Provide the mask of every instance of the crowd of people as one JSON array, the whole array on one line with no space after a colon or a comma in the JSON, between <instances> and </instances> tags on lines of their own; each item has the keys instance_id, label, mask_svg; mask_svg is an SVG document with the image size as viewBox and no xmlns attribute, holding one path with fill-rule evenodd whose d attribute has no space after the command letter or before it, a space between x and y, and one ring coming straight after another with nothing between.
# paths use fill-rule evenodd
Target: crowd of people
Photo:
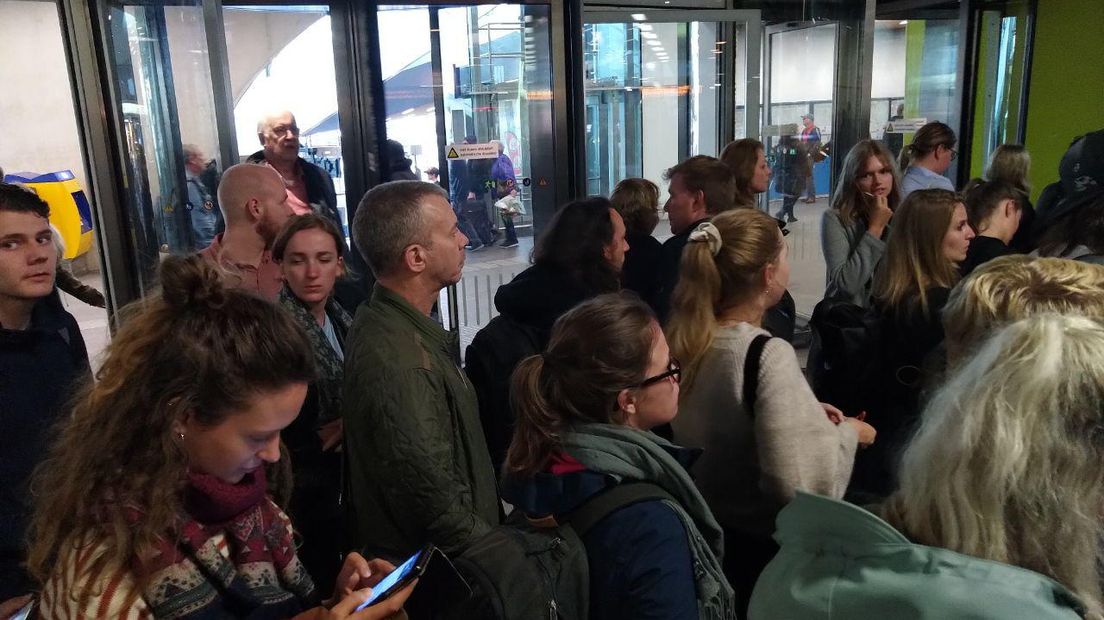
<instances>
[{"instance_id":1,"label":"crowd of people","mask_svg":"<svg viewBox=\"0 0 1104 620\"><path fill-rule=\"evenodd\" d=\"M460 368L458 336L433 319L441 290L459 281L475 239L464 233L465 186L397 179L374 187L359 202L346 244L328 184L298 154L294 115L267 117L257 129L263 150L223 172L213 193L206 187L201 153L193 152L197 222L213 235L196 253L162 261L159 290L119 312L119 326L93 379L79 328L59 300L49 206L27 187L0 183L0 619L31 605L37 617L205 618L214 617L378 618L531 617L650 618L1104 618L1104 472L1104 129L1076 139L1059 166L1059 180L1030 205L1026 150L1007 144L960 194L943 174L956 157L954 133L941 122L920 128L898 162L881 141L864 140L847 152L821 229L827 276L806 369L796 352L786 222L756 207L772 176L764 145L749 138L679 163L665 173L671 239L658 243L659 186L644 179L624 179L610 197L586 197L562 206L537 238L530 265L495 295L499 314L473 338ZM380 582L430 544L443 558L390 590ZM530 570L541 576L526 593L509 586ZM489 551L501 570L477 570ZM507 183L489 190L501 201L514 189ZM803 140L820 142L810 116ZM461 595L441 575L463 577Z\"/></svg>"}]
</instances>

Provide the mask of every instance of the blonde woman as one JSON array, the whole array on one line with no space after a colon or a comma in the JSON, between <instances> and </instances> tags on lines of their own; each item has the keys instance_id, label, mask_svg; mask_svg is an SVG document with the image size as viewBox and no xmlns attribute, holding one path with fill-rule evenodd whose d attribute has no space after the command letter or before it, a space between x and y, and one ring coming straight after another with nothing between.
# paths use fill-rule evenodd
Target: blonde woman
<instances>
[{"instance_id":1,"label":"blonde woman","mask_svg":"<svg viewBox=\"0 0 1104 620\"><path fill-rule=\"evenodd\" d=\"M778 516L778 535L783 550L764 571L752 598L750 618L797 618L826 616L841 617L881 617L901 620L945 618L1054 620L1101 617L1101 581L1104 491L1104 415L1099 396L1104 393L1104 325L1086 318L1043 315L1011 324L987 342L933 398L903 459L900 487L876 514L829 498L801 495Z\"/></svg>"},{"instance_id":2,"label":"blonde woman","mask_svg":"<svg viewBox=\"0 0 1104 620\"><path fill-rule=\"evenodd\" d=\"M974 233L968 223L965 207L953 192L942 190L918 190L909 196L895 213L885 259L875 278L874 305L881 318L878 370L869 387L867 402L871 421L880 431L880 441L873 449L862 454L857 462L850 492L854 501L871 501L885 496L895 488L896 461L918 416L922 389L931 383L938 367L932 354L943 339L941 312L951 289L959 279L958 264L965 260Z\"/></svg>"},{"instance_id":3,"label":"blonde woman","mask_svg":"<svg viewBox=\"0 0 1104 620\"><path fill-rule=\"evenodd\" d=\"M668 332L672 354L684 364L679 416L673 421L676 443L706 449L695 465L696 482L726 533L726 571L744 608L756 577L776 549L770 537L778 510L800 489L840 498L846 488L858 443L871 444L875 429L856 418L844 418L836 408L820 404L804 379L794 349L782 339L769 337L761 322L767 309L777 304L789 280L788 250L775 220L761 210L738 209L720 214L694 230L685 249Z\"/></svg>"},{"instance_id":4,"label":"blonde woman","mask_svg":"<svg viewBox=\"0 0 1104 620\"><path fill-rule=\"evenodd\" d=\"M915 134L911 143L902 150L900 161L900 167L903 172L901 186L902 199L906 197L914 191L926 189L939 189L954 191L954 184L944 175L957 157L956 143L957 138L953 130L942 122L934 121L923 126Z\"/></svg>"},{"instance_id":5,"label":"blonde woman","mask_svg":"<svg viewBox=\"0 0 1104 620\"><path fill-rule=\"evenodd\" d=\"M953 289L942 312L948 365L954 368L996 329L1006 323L1039 314L1081 315L1104 320L1104 267L1083 262L1054 258L1032 258L1021 254L996 258L980 267Z\"/></svg>"}]
</instances>

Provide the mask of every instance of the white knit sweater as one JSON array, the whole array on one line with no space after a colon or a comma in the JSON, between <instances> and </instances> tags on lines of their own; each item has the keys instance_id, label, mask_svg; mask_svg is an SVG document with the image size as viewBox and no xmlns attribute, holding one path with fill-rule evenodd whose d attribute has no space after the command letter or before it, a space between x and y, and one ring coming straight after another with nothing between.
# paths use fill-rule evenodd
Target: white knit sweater
<instances>
[{"instance_id":1,"label":"white knit sweater","mask_svg":"<svg viewBox=\"0 0 1104 620\"><path fill-rule=\"evenodd\" d=\"M743 377L747 350L756 335L768 332L745 323L719 328L713 344L706 353L691 386L681 392L679 413L673 422L676 444L705 449L693 469L697 484L718 521L727 528L753 534L773 533L776 514L799 490L840 499L850 479L858 438L855 429L849 424L835 425L830 421L805 380L791 344L774 337L763 347L754 419L743 404Z\"/></svg>"}]
</instances>

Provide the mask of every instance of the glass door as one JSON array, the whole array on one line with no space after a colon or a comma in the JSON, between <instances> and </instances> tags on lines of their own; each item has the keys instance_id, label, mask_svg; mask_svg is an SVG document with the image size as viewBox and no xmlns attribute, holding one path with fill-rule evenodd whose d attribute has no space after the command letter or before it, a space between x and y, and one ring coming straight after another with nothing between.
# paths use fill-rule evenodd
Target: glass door
<instances>
[{"instance_id":1,"label":"glass door","mask_svg":"<svg viewBox=\"0 0 1104 620\"><path fill-rule=\"evenodd\" d=\"M735 138L759 135L759 11L674 11L637 9L586 11L583 34L586 125L587 194L608 196L620 180L636 176L653 180L661 189L661 204L665 199L664 171L688 157L699 154L717 156L725 144ZM663 222L655 233L661 238L670 234Z\"/></svg>"},{"instance_id":2,"label":"glass door","mask_svg":"<svg viewBox=\"0 0 1104 620\"><path fill-rule=\"evenodd\" d=\"M763 138L772 172L771 189L762 195L760 207L788 223L789 259L791 263L790 290L800 315L809 316L824 293L826 269L820 239L820 223L834 187L831 158L846 155L832 151L832 137L838 42L838 23L812 22L795 26L773 27L766 29L766 99Z\"/></svg>"},{"instance_id":3,"label":"glass door","mask_svg":"<svg viewBox=\"0 0 1104 620\"><path fill-rule=\"evenodd\" d=\"M555 179L552 82L551 6L544 4L485 4L466 6L414 5L379 6L377 16L386 138L382 176L386 179L412 178L439 183L448 190L463 233L470 238L463 279L442 297L442 323L460 333L462 353L480 328L498 313L493 302L497 289L527 267L535 236L534 222L546 221L557 206ZM504 198L517 208L515 216L504 216Z\"/></svg>"}]
</instances>

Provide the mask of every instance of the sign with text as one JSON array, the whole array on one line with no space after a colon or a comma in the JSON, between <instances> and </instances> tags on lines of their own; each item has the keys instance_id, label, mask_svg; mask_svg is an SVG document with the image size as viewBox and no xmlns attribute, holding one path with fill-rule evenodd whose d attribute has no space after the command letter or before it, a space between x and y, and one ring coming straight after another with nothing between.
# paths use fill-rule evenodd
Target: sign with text
<instances>
[{"instance_id":1,"label":"sign with text","mask_svg":"<svg viewBox=\"0 0 1104 620\"><path fill-rule=\"evenodd\" d=\"M801 133L796 123L787 123L789 124L768 125L763 127L762 134L764 136L789 136Z\"/></svg>"},{"instance_id":2,"label":"sign with text","mask_svg":"<svg viewBox=\"0 0 1104 620\"><path fill-rule=\"evenodd\" d=\"M886 127L885 133L914 133L929 122L926 118L915 118L913 119L906 119L890 120Z\"/></svg>"},{"instance_id":3,"label":"sign with text","mask_svg":"<svg viewBox=\"0 0 1104 620\"><path fill-rule=\"evenodd\" d=\"M450 144L447 151L447 159L451 160L492 159L498 158L498 147L496 143L491 142L487 143L463 144Z\"/></svg>"}]
</instances>

